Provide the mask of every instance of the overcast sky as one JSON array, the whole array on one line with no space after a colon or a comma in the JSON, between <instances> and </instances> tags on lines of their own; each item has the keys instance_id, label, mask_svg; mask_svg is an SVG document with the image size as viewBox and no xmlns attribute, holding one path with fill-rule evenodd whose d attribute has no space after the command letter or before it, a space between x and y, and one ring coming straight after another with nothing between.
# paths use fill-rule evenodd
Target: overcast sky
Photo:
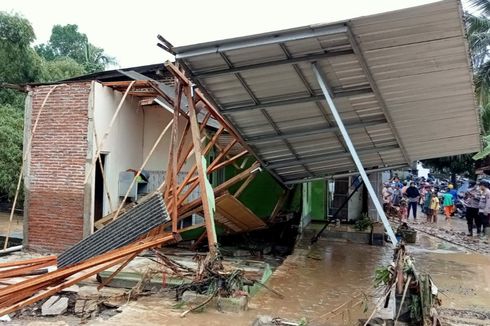
<instances>
[{"instance_id":1,"label":"overcast sky","mask_svg":"<svg viewBox=\"0 0 490 326\"><path fill-rule=\"evenodd\" d=\"M287 0L244 0L240 1L196 0L179 1L149 0L136 1L88 0L81 1L55 0L48 1L30 0L18 0L12 1L0 0L0 10L19 13L28 19L33 26L37 37L36 44L48 41L53 24L77 24L80 31L87 34L90 42L105 49L107 53L117 58L120 67L129 67L162 62L170 58L165 52L156 46L157 40L156 35L160 34L175 45L183 45L313 24L330 22L435 2L430 0Z\"/></svg>"}]
</instances>

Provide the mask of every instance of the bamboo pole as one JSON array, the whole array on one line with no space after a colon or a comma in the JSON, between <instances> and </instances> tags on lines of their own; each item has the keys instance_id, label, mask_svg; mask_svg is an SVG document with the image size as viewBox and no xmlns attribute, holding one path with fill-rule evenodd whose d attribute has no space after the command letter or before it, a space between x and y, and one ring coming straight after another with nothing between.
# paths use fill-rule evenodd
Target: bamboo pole
<instances>
[{"instance_id":1,"label":"bamboo pole","mask_svg":"<svg viewBox=\"0 0 490 326\"><path fill-rule=\"evenodd\" d=\"M126 193L117 210L115 215L112 218L112 220L118 219L117 218L129 194L137 179L146 165L156 148L165 134L168 130L172 123L176 122L172 119L166 126L161 133L155 142L153 146L147 156L145 160L134 177Z\"/></svg>"},{"instance_id":2,"label":"bamboo pole","mask_svg":"<svg viewBox=\"0 0 490 326\"><path fill-rule=\"evenodd\" d=\"M235 192L233 196L238 199L238 198L241 194L246 188L253 180L255 178L256 174L251 174L243 183L236 192Z\"/></svg>"},{"instance_id":3,"label":"bamboo pole","mask_svg":"<svg viewBox=\"0 0 490 326\"><path fill-rule=\"evenodd\" d=\"M96 154L92 159L91 166L90 170L89 170L85 179L84 184L86 184L91 176L94 166L95 162L97 158L100 154L101 149L104 142L107 137L112 129L114 123L119 113L128 94L132 88L136 81L132 81L129 85L120 101L112 118L109 124L100 141L97 145L97 149Z\"/></svg>"},{"instance_id":4,"label":"bamboo pole","mask_svg":"<svg viewBox=\"0 0 490 326\"><path fill-rule=\"evenodd\" d=\"M229 160L222 162L218 164L212 164L219 162L220 159L230 150L232 146L228 146L223 152L218 155L218 156L206 170L206 174L208 174L212 172L233 162L240 157L249 152L245 151L241 154L239 154L235 155L235 157ZM191 194L193 190L197 187L198 183L198 177L194 177L188 181L188 183L192 182L186 191L178 201L178 205L181 205L186 198ZM233 142L229 144L233 146Z\"/></svg>"},{"instance_id":5,"label":"bamboo pole","mask_svg":"<svg viewBox=\"0 0 490 326\"><path fill-rule=\"evenodd\" d=\"M183 189L190 181L190 180L196 171L197 170L197 166L195 163L192 168L189 171L181 184L177 190L174 195L176 197L181 193ZM219 136L224 130L224 128L222 127L218 129L218 130L213 137L209 143L208 143L203 151L203 155L207 155L212 148L216 143ZM194 181L198 178L196 176L195 179L193 178Z\"/></svg>"},{"instance_id":6,"label":"bamboo pole","mask_svg":"<svg viewBox=\"0 0 490 326\"><path fill-rule=\"evenodd\" d=\"M52 93L57 87L61 86L65 86L67 84L59 84L53 86L48 92L45 97L37 114L36 119L34 124L24 152L20 169L18 177L17 188L16 186L16 191L9 218L9 222L5 239L4 246L4 251L7 248L11 230L11 227L19 193L22 179L25 162L30 152L32 140L38 125L39 119L48 99Z\"/></svg>"},{"instance_id":7,"label":"bamboo pole","mask_svg":"<svg viewBox=\"0 0 490 326\"><path fill-rule=\"evenodd\" d=\"M214 188L214 193L215 197L219 196L230 187L239 182L247 178L250 173L254 173L259 167L261 165L256 162L247 169L235 176ZM190 202L185 205L180 207L180 214L184 214L200 205L200 199L196 199Z\"/></svg>"},{"instance_id":8,"label":"bamboo pole","mask_svg":"<svg viewBox=\"0 0 490 326\"><path fill-rule=\"evenodd\" d=\"M118 267L116 271L115 271L107 278L100 284L97 286L97 290L99 291L104 287L110 283L116 275L124 269L140 252L136 252L128 257L126 261L125 261Z\"/></svg>"}]
</instances>

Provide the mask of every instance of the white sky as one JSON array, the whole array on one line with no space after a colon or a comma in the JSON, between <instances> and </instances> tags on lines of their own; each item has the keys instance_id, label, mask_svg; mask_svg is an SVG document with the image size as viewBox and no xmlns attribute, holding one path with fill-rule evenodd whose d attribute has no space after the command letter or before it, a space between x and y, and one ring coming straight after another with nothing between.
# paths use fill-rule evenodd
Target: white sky
<instances>
[{"instance_id":1,"label":"white sky","mask_svg":"<svg viewBox=\"0 0 490 326\"><path fill-rule=\"evenodd\" d=\"M53 24L77 24L80 31L87 34L90 42L105 49L108 54L117 58L120 67L129 67L162 62L171 58L156 45L157 41L156 35L160 34L176 46L215 40L312 24L330 22L435 2L430 0L255 0L234 1L230 0L195 0L179 1L151 0L141 1L119 0L86 0L82 1L56 0L18 0L12 1L0 0L0 10L19 13L30 21L34 28L37 38L36 44L45 42L49 39Z\"/></svg>"}]
</instances>

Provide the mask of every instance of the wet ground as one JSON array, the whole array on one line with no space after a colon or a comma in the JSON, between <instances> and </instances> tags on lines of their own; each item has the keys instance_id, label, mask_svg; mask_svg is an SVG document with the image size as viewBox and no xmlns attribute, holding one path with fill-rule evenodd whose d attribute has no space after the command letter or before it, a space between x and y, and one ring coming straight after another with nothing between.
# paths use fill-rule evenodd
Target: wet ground
<instances>
[{"instance_id":1,"label":"wet ground","mask_svg":"<svg viewBox=\"0 0 490 326\"><path fill-rule=\"evenodd\" d=\"M10 235L12 237L18 238L22 238L23 234L23 216L18 215L14 215L13 218L11 226ZM10 213L2 212L0 212L0 236L5 236L8 232Z\"/></svg>"},{"instance_id":2,"label":"wet ground","mask_svg":"<svg viewBox=\"0 0 490 326\"><path fill-rule=\"evenodd\" d=\"M376 300L372 282L375 268L391 262L392 249L389 245L382 247L337 242L321 239L312 247L302 245L278 267L267 284L285 295L283 300L267 290L262 290L254 297L250 299L248 311L237 314L219 312L213 307L208 307L203 313L192 313L183 318L179 316L186 308L177 308L174 301L169 297L155 295L141 298L122 307L121 312L113 316L100 316L87 322L88 325L224 325L251 325L258 315L271 315L294 321L298 321L304 318L309 321L309 325L357 325L358 318L365 318L370 314ZM430 273L439 289L443 305L440 310L445 325L460 325L475 326L490 325L490 256L480 254L432 236L419 232L416 244L409 246L409 251L415 259L417 271ZM34 321L18 320L23 325L46 325L59 322L63 325L77 325L81 320L64 316L56 319L38 318ZM369 306L366 314L362 304L358 304L362 297L355 298L334 314L329 313L361 292L366 293L365 301ZM303 243L308 243L309 238Z\"/></svg>"},{"instance_id":3,"label":"wet ground","mask_svg":"<svg viewBox=\"0 0 490 326\"><path fill-rule=\"evenodd\" d=\"M438 287L441 294L442 304L440 311L443 320L449 325L490 325L490 256L469 251L465 248L424 234L418 234L417 244L409 247L409 251L415 259L415 265L420 272L429 273Z\"/></svg>"}]
</instances>

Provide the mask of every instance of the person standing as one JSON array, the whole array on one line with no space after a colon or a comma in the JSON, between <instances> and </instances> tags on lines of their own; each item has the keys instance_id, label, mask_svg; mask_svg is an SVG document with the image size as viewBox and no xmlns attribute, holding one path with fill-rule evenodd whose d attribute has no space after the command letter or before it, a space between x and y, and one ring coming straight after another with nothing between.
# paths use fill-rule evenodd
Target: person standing
<instances>
[{"instance_id":1,"label":"person standing","mask_svg":"<svg viewBox=\"0 0 490 326\"><path fill-rule=\"evenodd\" d=\"M419 199L420 195L419 191L416 186L415 188L415 184L414 182L410 182L410 186L407 188L405 193L408 200L408 205L407 220L410 216L410 212L412 209L414 221L416 220L417 214L417 206Z\"/></svg>"},{"instance_id":2,"label":"person standing","mask_svg":"<svg viewBox=\"0 0 490 326\"><path fill-rule=\"evenodd\" d=\"M393 190L391 198L391 202L392 206L399 207L400 203L400 201L402 198L401 191L399 185L400 184L394 183L392 186Z\"/></svg>"},{"instance_id":3,"label":"person standing","mask_svg":"<svg viewBox=\"0 0 490 326\"><path fill-rule=\"evenodd\" d=\"M403 185L401 189L402 196L406 196L406 192L408 188L407 182L405 181L404 180Z\"/></svg>"},{"instance_id":4,"label":"person standing","mask_svg":"<svg viewBox=\"0 0 490 326\"><path fill-rule=\"evenodd\" d=\"M475 181L469 181L469 188L465 194L466 216L468 228L468 232L467 236L473 236L473 232L474 224L478 219L479 210L480 194L480 190L477 185Z\"/></svg>"},{"instance_id":5,"label":"person standing","mask_svg":"<svg viewBox=\"0 0 490 326\"><path fill-rule=\"evenodd\" d=\"M427 223L431 223L432 219L433 212L432 209L432 202L433 196L431 192L429 191L425 193L424 197L425 197L424 199L427 203L427 207L424 207L424 211L426 215Z\"/></svg>"},{"instance_id":6,"label":"person standing","mask_svg":"<svg viewBox=\"0 0 490 326\"><path fill-rule=\"evenodd\" d=\"M479 212L477 221L476 225L477 227L477 235L480 235L480 237L485 237L486 232L488 232L490 209L490 183L486 180L482 180L480 183L481 195L479 203Z\"/></svg>"},{"instance_id":7,"label":"person standing","mask_svg":"<svg viewBox=\"0 0 490 326\"><path fill-rule=\"evenodd\" d=\"M443 201L442 205L444 210L445 218L446 216L445 220L449 222L451 218L452 213L454 204L453 195L449 192L445 192L443 195Z\"/></svg>"},{"instance_id":8,"label":"person standing","mask_svg":"<svg viewBox=\"0 0 490 326\"><path fill-rule=\"evenodd\" d=\"M391 200L391 193L392 193L389 182L385 182L383 185L382 191L383 207L385 213L388 213L389 211Z\"/></svg>"},{"instance_id":9,"label":"person standing","mask_svg":"<svg viewBox=\"0 0 490 326\"><path fill-rule=\"evenodd\" d=\"M423 198L423 210L426 215L427 219L431 218L431 216L428 211L429 211L432 197L432 192L430 186L425 186L426 192L425 190L425 194Z\"/></svg>"},{"instance_id":10,"label":"person standing","mask_svg":"<svg viewBox=\"0 0 490 326\"><path fill-rule=\"evenodd\" d=\"M457 189L455 189L453 184L450 183L448 186L448 191L453 197L453 205L452 209L451 216L454 216L455 210L456 212L456 206L455 206L458 199L458 197L457 193L458 193Z\"/></svg>"},{"instance_id":11,"label":"person standing","mask_svg":"<svg viewBox=\"0 0 490 326\"><path fill-rule=\"evenodd\" d=\"M431 201L430 205L431 217L430 222L433 223L437 223L437 218L440 206L439 197L438 199L437 192L434 191L431 196Z\"/></svg>"}]
</instances>

